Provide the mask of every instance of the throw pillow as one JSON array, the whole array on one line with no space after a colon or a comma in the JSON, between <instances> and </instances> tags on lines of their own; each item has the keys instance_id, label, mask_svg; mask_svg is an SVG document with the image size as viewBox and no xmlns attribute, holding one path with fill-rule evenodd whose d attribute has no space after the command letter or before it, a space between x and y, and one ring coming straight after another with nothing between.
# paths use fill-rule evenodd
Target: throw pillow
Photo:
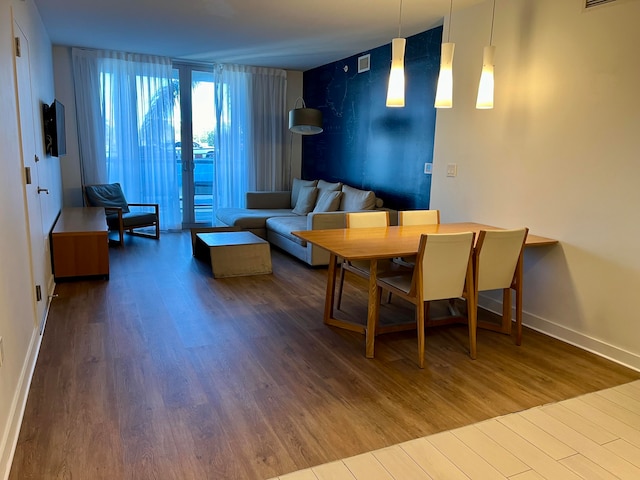
<instances>
[{"instance_id":1,"label":"throw pillow","mask_svg":"<svg viewBox=\"0 0 640 480\"><path fill-rule=\"evenodd\" d=\"M291 208L295 208L298 199L298 195L301 188L306 186L313 187L317 185L318 180L302 180L298 178L294 178L292 187L291 196Z\"/></svg>"},{"instance_id":2,"label":"throw pillow","mask_svg":"<svg viewBox=\"0 0 640 480\"><path fill-rule=\"evenodd\" d=\"M121 207L123 213L129 213L129 208L121 187L119 183L109 184L91 185L85 186L85 192L89 205L96 207Z\"/></svg>"},{"instance_id":3,"label":"throw pillow","mask_svg":"<svg viewBox=\"0 0 640 480\"><path fill-rule=\"evenodd\" d=\"M319 193L319 197L321 196L323 192L334 191L340 191L342 187L342 182L337 182L333 183L327 182L323 180L318 180L317 187L320 191Z\"/></svg>"},{"instance_id":4,"label":"throw pillow","mask_svg":"<svg viewBox=\"0 0 640 480\"><path fill-rule=\"evenodd\" d=\"M354 188L347 185L343 185L342 190L343 194L340 207L340 210L345 211L370 210L375 209L376 199L374 191L366 191Z\"/></svg>"},{"instance_id":5,"label":"throw pillow","mask_svg":"<svg viewBox=\"0 0 640 480\"><path fill-rule=\"evenodd\" d=\"M312 212L332 212L337 211L340 205L340 201L342 196L343 195L341 191L323 191L318 187L319 192L317 201L315 206Z\"/></svg>"},{"instance_id":6,"label":"throw pillow","mask_svg":"<svg viewBox=\"0 0 640 480\"><path fill-rule=\"evenodd\" d=\"M315 205L318 192L318 189L314 186L304 186L299 189L298 195L295 207L292 212L299 215L306 215L311 212Z\"/></svg>"}]
</instances>

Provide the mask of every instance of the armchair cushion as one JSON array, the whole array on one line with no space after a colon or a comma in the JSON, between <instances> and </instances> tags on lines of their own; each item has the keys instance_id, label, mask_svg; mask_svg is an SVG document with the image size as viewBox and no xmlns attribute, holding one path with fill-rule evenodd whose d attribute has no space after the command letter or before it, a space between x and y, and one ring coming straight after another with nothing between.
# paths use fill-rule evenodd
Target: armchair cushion
<instances>
[{"instance_id":1,"label":"armchair cushion","mask_svg":"<svg viewBox=\"0 0 640 480\"><path fill-rule=\"evenodd\" d=\"M129 208L121 187L119 183L114 183L112 184L90 185L85 186L85 193L88 201L91 206L117 208L121 208L123 213L129 213Z\"/></svg>"}]
</instances>

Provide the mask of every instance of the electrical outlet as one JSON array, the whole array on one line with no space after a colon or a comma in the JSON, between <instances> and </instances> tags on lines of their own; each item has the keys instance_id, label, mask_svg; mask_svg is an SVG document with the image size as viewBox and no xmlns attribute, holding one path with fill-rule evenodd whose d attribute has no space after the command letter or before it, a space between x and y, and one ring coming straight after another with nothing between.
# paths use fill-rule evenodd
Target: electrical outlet
<instances>
[{"instance_id":1,"label":"electrical outlet","mask_svg":"<svg viewBox=\"0 0 640 480\"><path fill-rule=\"evenodd\" d=\"M0 337L0 367L2 367L4 360L3 341L3 337Z\"/></svg>"},{"instance_id":2,"label":"electrical outlet","mask_svg":"<svg viewBox=\"0 0 640 480\"><path fill-rule=\"evenodd\" d=\"M424 174L432 174L433 163L425 163L424 166Z\"/></svg>"},{"instance_id":3,"label":"electrical outlet","mask_svg":"<svg viewBox=\"0 0 640 480\"><path fill-rule=\"evenodd\" d=\"M456 177L457 175L457 164L447 164L447 177Z\"/></svg>"}]
</instances>

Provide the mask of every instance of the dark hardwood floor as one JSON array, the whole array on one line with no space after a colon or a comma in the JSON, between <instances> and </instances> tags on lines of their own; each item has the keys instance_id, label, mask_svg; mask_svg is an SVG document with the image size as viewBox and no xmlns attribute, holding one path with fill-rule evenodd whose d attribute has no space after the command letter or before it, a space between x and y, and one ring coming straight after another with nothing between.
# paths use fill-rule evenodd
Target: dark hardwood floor
<instances>
[{"instance_id":1,"label":"dark hardwood floor","mask_svg":"<svg viewBox=\"0 0 640 480\"><path fill-rule=\"evenodd\" d=\"M639 373L525 328L522 347L516 347L508 336L481 330L478 335L478 360L468 357L465 326L440 327L427 331L426 369L418 369L415 332L382 335L376 339L376 359L364 358L364 336L322 325L326 269L313 269L272 248L273 275L214 280L208 265L192 258L189 234L163 234L160 241L128 237L126 248L110 248L111 279L61 283L57 286L31 388L10 479L264 479L504 414L606 388L640 378ZM366 285L347 274L342 315L364 320L366 316ZM396 299L381 308L383 320L414 316L411 307Z\"/></svg>"}]
</instances>

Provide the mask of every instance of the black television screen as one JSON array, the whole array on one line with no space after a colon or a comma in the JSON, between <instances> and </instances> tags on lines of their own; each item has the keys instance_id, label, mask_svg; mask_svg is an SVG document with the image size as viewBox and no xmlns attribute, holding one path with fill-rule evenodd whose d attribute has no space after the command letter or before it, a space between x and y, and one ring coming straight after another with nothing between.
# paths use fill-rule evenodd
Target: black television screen
<instances>
[{"instance_id":1,"label":"black television screen","mask_svg":"<svg viewBox=\"0 0 640 480\"><path fill-rule=\"evenodd\" d=\"M44 134L45 140L45 149L47 154L56 157L66 155L65 118L64 105L55 99L51 105L43 105Z\"/></svg>"}]
</instances>

